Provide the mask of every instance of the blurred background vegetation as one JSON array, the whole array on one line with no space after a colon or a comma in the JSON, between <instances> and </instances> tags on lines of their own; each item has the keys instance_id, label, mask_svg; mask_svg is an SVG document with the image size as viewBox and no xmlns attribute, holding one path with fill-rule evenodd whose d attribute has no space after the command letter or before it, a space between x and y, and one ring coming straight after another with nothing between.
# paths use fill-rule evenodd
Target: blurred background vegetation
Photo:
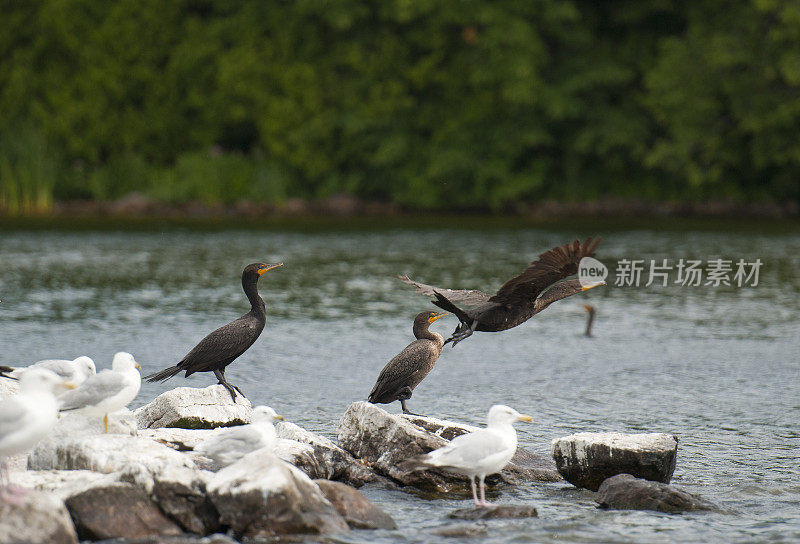
<instances>
[{"instance_id":1,"label":"blurred background vegetation","mask_svg":"<svg viewBox=\"0 0 800 544\"><path fill-rule=\"evenodd\" d=\"M518 203L544 200L589 201L604 197L688 201L709 200L800 202L800 3L777 0L702 1L473 0L298 0L294 1L134 0L0 0L0 205L12 213L46 212L55 201L83 199L114 200L134 191L160 201L230 204L243 199L277 204L289 198L320 199L343 193L365 199L395 203L408 210L501 211Z\"/></svg>"}]
</instances>

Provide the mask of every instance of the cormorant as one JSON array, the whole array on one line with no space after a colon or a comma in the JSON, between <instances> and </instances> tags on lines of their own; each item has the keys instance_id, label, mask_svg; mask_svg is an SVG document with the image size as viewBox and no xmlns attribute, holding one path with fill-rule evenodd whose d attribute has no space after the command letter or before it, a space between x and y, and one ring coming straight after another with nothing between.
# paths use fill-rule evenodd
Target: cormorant
<instances>
[{"instance_id":1,"label":"cormorant","mask_svg":"<svg viewBox=\"0 0 800 544\"><path fill-rule=\"evenodd\" d=\"M411 343L385 365L380 374L368 398L369 402L385 404L400 400L403 412L407 414L412 414L407 408L405 401L411 398L413 390L428 374L433 368L442 351L444 344L443 336L429 330L429 325L449 313L440 313L428 311L417 314L413 326L413 334L418 339Z\"/></svg>"},{"instance_id":2,"label":"cormorant","mask_svg":"<svg viewBox=\"0 0 800 544\"><path fill-rule=\"evenodd\" d=\"M164 381L185 370L185 377L197 372L213 372L219 383L227 389L235 402L237 391L244 396L241 390L227 382L224 374L227 366L246 351L259 337L265 325L266 318L265 303L258 293L257 283L261 275L272 269L283 265L283 263L270 264L260 263L252 263L245 267L242 274L242 287L251 305L250 311L239 318L215 330L198 343L178 364L146 377L147 382Z\"/></svg>"},{"instance_id":3,"label":"cormorant","mask_svg":"<svg viewBox=\"0 0 800 544\"><path fill-rule=\"evenodd\" d=\"M10 375L10 374L16 370L14 367L12 367L0 365L0 377L6 378L14 380L18 379L14 377Z\"/></svg>"},{"instance_id":4,"label":"cormorant","mask_svg":"<svg viewBox=\"0 0 800 544\"><path fill-rule=\"evenodd\" d=\"M543 253L520 274L504 283L494 296L477 290L458 290L444 289L416 282L405 276L397 276L401 280L418 288L417 292L437 298L433 304L456 315L460 322L454 333L445 343L452 341L454 346L475 331L492 332L507 330L523 323L556 301L600 285L605 285L604 280L583 286L578 279L559 281L578 272L578 266L582 257L592 257L600 238L588 238L583 244L576 240ZM465 311L453 303L459 302L473 307Z\"/></svg>"},{"instance_id":5,"label":"cormorant","mask_svg":"<svg viewBox=\"0 0 800 544\"><path fill-rule=\"evenodd\" d=\"M584 336L588 337L592 337L591 330L595 316L596 310L594 306L586 304L584 307L588 314Z\"/></svg>"}]
</instances>

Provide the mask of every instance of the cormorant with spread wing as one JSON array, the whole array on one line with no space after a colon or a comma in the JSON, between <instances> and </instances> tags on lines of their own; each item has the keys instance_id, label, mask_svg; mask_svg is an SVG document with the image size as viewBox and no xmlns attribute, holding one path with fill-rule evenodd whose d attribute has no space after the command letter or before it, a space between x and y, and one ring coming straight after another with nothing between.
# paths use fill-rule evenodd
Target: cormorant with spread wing
<instances>
[{"instance_id":1,"label":"cormorant with spread wing","mask_svg":"<svg viewBox=\"0 0 800 544\"><path fill-rule=\"evenodd\" d=\"M369 402L385 404L400 400L403 412L411 415L406 405L406 400L411 398L413 390L430 372L441 354L444 344L443 336L429 330L429 326L438 319L449 314L426 311L418 314L414 320L413 333L416 339L388 362L382 370L368 398Z\"/></svg>"},{"instance_id":2,"label":"cormorant with spread wing","mask_svg":"<svg viewBox=\"0 0 800 544\"><path fill-rule=\"evenodd\" d=\"M227 366L246 351L257 339L263 330L266 320L265 303L258 293L257 283L261 275L270 270L283 264L252 263L246 266L242 274L242 287L251 305L250 311L239 318L215 330L198 343L178 364L146 377L149 382L164 381L185 370L185 378L196 372L213 372L220 384L227 389L235 401L237 391L244 396L239 389L226 381L224 374Z\"/></svg>"},{"instance_id":3,"label":"cormorant with spread wing","mask_svg":"<svg viewBox=\"0 0 800 544\"><path fill-rule=\"evenodd\" d=\"M604 281L582 285L578 279L559 281L577 273L580 260L585 257L592 257L600 238L588 238L582 245L578 240L554 248L542 254L519 275L509 280L493 295L476 290L460 290L444 289L416 282L405 276L397 276L404 282L416 287L418 293L435 297L433 304L456 315L460 322L453 335L445 343L452 341L454 346L477 331L492 332L507 330L523 323L556 301L601 285L606 285ZM459 303L472 307L464 310L455 304Z\"/></svg>"}]
</instances>

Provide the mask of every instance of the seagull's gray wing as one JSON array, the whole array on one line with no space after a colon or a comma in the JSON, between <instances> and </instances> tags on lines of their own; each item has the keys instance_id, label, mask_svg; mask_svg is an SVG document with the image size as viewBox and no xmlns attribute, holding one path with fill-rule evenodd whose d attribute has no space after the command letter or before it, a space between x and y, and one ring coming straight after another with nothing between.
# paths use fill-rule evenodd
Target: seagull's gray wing
<instances>
[{"instance_id":1,"label":"seagull's gray wing","mask_svg":"<svg viewBox=\"0 0 800 544\"><path fill-rule=\"evenodd\" d=\"M67 392L59 396L60 410L64 411L78 409L91 406L95 406L107 398L111 397L119 393L126 387L127 383L123 374L106 369L95 375L91 376L76 389Z\"/></svg>"},{"instance_id":2,"label":"seagull's gray wing","mask_svg":"<svg viewBox=\"0 0 800 544\"><path fill-rule=\"evenodd\" d=\"M398 275L397 278L407 284L416 287L416 292L427 296L434 297L437 291L453 302L459 302L466 305L472 306L481 304L487 302L491 295L478 290L457 290L437 287L425 284L412 280L406 275Z\"/></svg>"}]
</instances>

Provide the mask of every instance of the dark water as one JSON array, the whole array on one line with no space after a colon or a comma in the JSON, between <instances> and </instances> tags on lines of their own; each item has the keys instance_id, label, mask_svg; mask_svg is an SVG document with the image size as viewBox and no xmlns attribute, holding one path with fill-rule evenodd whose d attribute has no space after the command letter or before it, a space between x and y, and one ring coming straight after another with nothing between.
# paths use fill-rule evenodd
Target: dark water
<instances>
[{"instance_id":1,"label":"dark water","mask_svg":"<svg viewBox=\"0 0 800 544\"><path fill-rule=\"evenodd\" d=\"M0 232L0 321L3 339L0 363L23 364L44 358L89 355L103 368L118 349L132 352L148 373L176 362L205 334L248 309L240 288L240 269L251 260L283 261L287 264L261 278L261 292L268 304L268 325L259 342L229 369L229 377L256 403L268 404L303 426L333 437L338 419L350 402L365 398L383 364L411 340L411 318L431 305L391 277L398 272L442 286L496 288L539 252L579 235L604 234L597 256L613 270L619 259L744 259L764 262L758 287L616 287L612 285L557 303L523 326L501 333L480 333L443 354L435 370L416 391L409 407L422 413L480 424L489 405L503 402L535 417L533 425L518 424L521 443L535 452L548 453L551 439L578 431L669 432L679 436L680 446L674 482L737 513L676 515L596 510L592 494L563 484L531 484L494 493L494 501L533 503L539 510L539 519L490 523L486 537L495 542L571 541L575 542L800 541L800 232L794 227L767 230L745 224L735 231L492 229L483 232L456 228L344 230L323 232L251 231L70 232L54 230ZM409 492L365 489L367 496L397 519L399 531L354 532L337 542L430 542L448 511L469 504L463 499L426 501ZM164 385L145 384L135 404L140 406L168 387L214 383L206 374L186 380L176 378ZM594 339L582 338L587 300L598 308ZM448 333L456 324L452 318L439 321L435 330Z\"/></svg>"}]
</instances>

